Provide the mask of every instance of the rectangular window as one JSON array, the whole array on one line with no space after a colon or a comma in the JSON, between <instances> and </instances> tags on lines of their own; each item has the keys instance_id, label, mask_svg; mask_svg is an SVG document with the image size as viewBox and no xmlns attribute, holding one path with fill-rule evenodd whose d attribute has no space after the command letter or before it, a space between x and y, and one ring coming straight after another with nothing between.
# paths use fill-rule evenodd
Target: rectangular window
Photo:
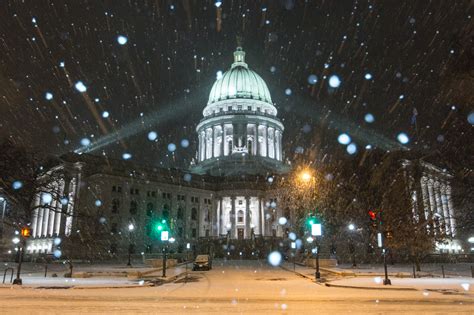
<instances>
[{"instance_id":1,"label":"rectangular window","mask_svg":"<svg viewBox=\"0 0 474 315\"><path fill-rule=\"evenodd\" d=\"M156 197L156 191L152 191L152 197Z\"/></svg>"},{"instance_id":2,"label":"rectangular window","mask_svg":"<svg viewBox=\"0 0 474 315\"><path fill-rule=\"evenodd\" d=\"M242 110L242 105L238 105L238 110Z\"/></svg>"},{"instance_id":3,"label":"rectangular window","mask_svg":"<svg viewBox=\"0 0 474 315\"><path fill-rule=\"evenodd\" d=\"M197 236L197 229L193 228L192 231L192 238L196 238Z\"/></svg>"},{"instance_id":4,"label":"rectangular window","mask_svg":"<svg viewBox=\"0 0 474 315\"><path fill-rule=\"evenodd\" d=\"M132 188L130 188L130 194L133 195L134 193L134 189Z\"/></svg>"},{"instance_id":5,"label":"rectangular window","mask_svg":"<svg viewBox=\"0 0 474 315\"><path fill-rule=\"evenodd\" d=\"M117 192L121 193L122 191L122 187L120 186L117 187Z\"/></svg>"},{"instance_id":6,"label":"rectangular window","mask_svg":"<svg viewBox=\"0 0 474 315\"><path fill-rule=\"evenodd\" d=\"M112 192L116 192L116 186L112 186Z\"/></svg>"},{"instance_id":7,"label":"rectangular window","mask_svg":"<svg viewBox=\"0 0 474 315\"><path fill-rule=\"evenodd\" d=\"M251 108L253 107L249 106L247 107L248 111L251 111L253 109Z\"/></svg>"}]
</instances>

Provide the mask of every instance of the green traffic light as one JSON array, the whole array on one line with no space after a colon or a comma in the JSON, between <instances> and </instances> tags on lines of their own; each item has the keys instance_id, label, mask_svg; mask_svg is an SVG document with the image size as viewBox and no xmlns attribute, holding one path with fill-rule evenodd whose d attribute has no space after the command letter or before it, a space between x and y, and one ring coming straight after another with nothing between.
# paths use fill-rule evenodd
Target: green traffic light
<instances>
[{"instance_id":1,"label":"green traffic light","mask_svg":"<svg viewBox=\"0 0 474 315\"><path fill-rule=\"evenodd\" d=\"M158 225L157 228L158 231L160 231L164 228L160 225Z\"/></svg>"}]
</instances>

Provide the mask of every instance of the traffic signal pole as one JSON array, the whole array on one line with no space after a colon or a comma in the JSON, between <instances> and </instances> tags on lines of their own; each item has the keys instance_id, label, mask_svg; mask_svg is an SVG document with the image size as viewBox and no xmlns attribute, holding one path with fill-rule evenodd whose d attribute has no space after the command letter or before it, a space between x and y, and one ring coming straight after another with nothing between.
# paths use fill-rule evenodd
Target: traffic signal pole
<instances>
[{"instance_id":1,"label":"traffic signal pole","mask_svg":"<svg viewBox=\"0 0 474 315\"><path fill-rule=\"evenodd\" d=\"M391 281L388 277L387 263L386 259L387 253L388 252L386 247L385 240L385 236L383 232L383 228L382 211L379 212L379 217L380 225L379 223L380 228L379 233L381 233L382 243L383 260L384 264L384 273L385 279L384 277L383 284L386 285L391 285Z\"/></svg>"},{"instance_id":2,"label":"traffic signal pole","mask_svg":"<svg viewBox=\"0 0 474 315\"><path fill-rule=\"evenodd\" d=\"M165 245L163 249L163 254L162 271L162 276L163 278L166 277L167 260L167 245Z\"/></svg>"},{"instance_id":3,"label":"traffic signal pole","mask_svg":"<svg viewBox=\"0 0 474 315\"><path fill-rule=\"evenodd\" d=\"M19 248L19 258L18 262L17 273L16 277L13 282L14 285L22 285L22 280L20 276L21 274L21 269L24 251L24 244L25 240L21 240Z\"/></svg>"}]
</instances>

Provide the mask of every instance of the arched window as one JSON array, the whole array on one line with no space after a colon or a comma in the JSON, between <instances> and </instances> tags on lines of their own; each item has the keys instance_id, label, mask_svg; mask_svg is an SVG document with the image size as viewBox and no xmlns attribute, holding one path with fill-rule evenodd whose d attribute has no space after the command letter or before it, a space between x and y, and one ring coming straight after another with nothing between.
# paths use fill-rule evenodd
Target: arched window
<instances>
[{"instance_id":1,"label":"arched window","mask_svg":"<svg viewBox=\"0 0 474 315\"><path fill-rule=\"evenodd\" d=\"M130 214L135 215L137 214L138 210L138 205L136 201L132 200L130 203Z\"/></svg>"},{"instance_id":2,"label":"arched window","mask_svg":"<svg viewBox=\"0 0 474 315\"><path fill-rule=\"evenodd\" d=\"M192 208L191 213L191 219L193 220L197 220L197 210L196 208Z\"/></svg>"},{"instance_id":3,"label":"arched window","mask_svg":"<svg viewBox=\"0 0 474 315\"><path fill-rule=\"evenodd\" d=\"M239 223L243 223L244 219L244 212L243 210L239 210L238 213L237 218L237 222Z\"/></svg>"},{"instance_id":4,"label":"arched window","mask_svg":"<svg viewBox=\"0 0 474 315\"><path fill-rule=\"evenodd\" d=\"M120 206L120 202L119 199L113 199L112 202L112 213L118 213L119 211Z\"/></svg>"},{"instance_id":5,"label":"arched window","mask_svg":"<svg viewBox=\"0 0 474 315\"><path fill-rule=\"evenodd\" d=\"M147 216L152 216L154 211L154 204L150 202L150 203L147 204L147 211L146 209L147 213L146 211Z\"/></svg>"},{"instance_id":6,"label":"arched window","mask_svg":"<svg viewBox=\"0 0 474 315\"><path fill-rule=\"evenodd\" d=\"M165 204L163 207L162 215L163 213L163 219L167 220L168 222L170 215L170 209L169 205Z\"/></svg>"},{"instance_id":7,"label":"arched window","mask_svg":"<svg viewBox=\"0 0 474 315\"><path fill-rule=\"evenodd\" d=\"M184 219L184 210L182 208L178 208L177 215L177 219L182 220Z\"/></svg>"}]
</instances>

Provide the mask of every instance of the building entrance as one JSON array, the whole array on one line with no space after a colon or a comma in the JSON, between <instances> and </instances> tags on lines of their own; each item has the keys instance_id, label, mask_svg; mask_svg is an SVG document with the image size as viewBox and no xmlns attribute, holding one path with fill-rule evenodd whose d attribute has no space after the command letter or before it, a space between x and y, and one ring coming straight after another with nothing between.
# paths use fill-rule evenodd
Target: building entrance
<instances>
[{"instance_id":1,"label":"building entrance","mask_svg":"<svg viewBox=\"0 0 474 315\"><path fill-rule=\"evenodd\" d=\"M237 230L238 234L238 238L239 240L243 240L244 238L244 229L242 228L238 228Z\"/></svg>"}]
</instances>

